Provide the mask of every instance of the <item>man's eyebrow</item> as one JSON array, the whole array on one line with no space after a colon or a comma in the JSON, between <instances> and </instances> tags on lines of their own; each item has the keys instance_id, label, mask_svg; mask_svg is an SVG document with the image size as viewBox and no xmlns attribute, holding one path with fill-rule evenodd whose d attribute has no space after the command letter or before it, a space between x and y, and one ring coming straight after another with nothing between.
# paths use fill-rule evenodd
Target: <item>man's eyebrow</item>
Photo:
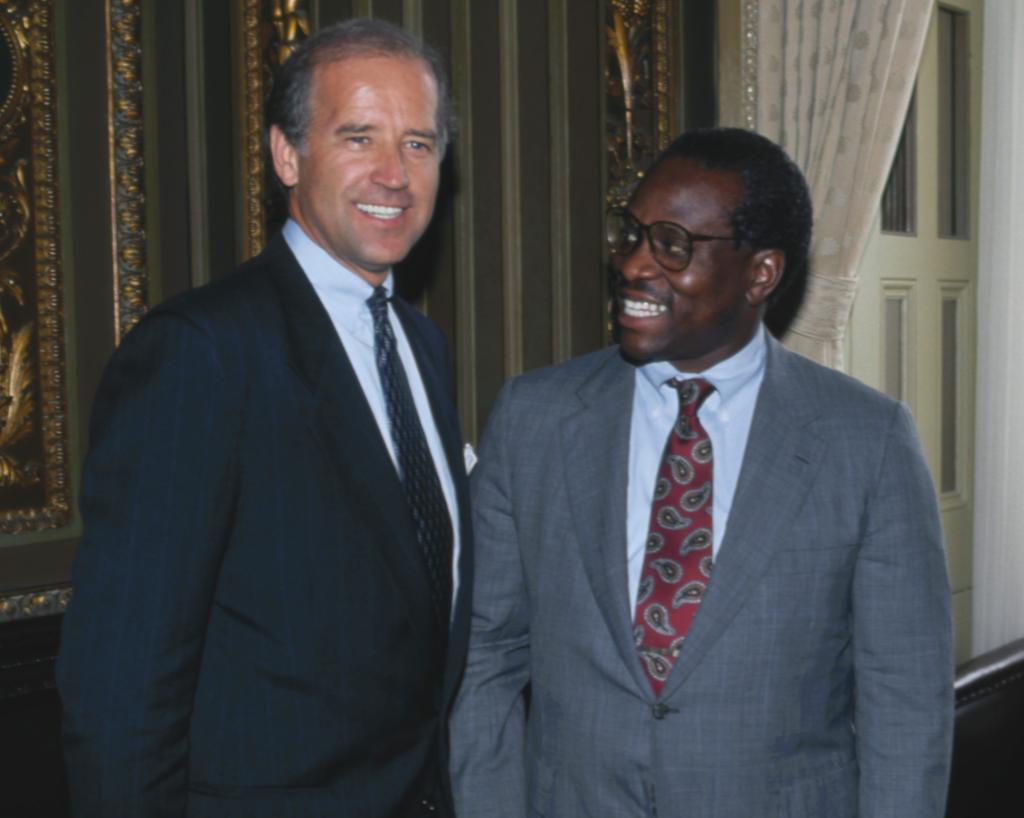
<instances>
[{"instance_id":1,"label":"man's eyebrow","mask_svg":"<svg viewBox=\"0 0 1024 818\"><path fill-rule=\"evenodd\" d=\"M346 122L338 126L335 130L335 134L341 135L350 134L360 134L369 132L374 130L374 126L365 123L351 122Z\"/></svg>"},{"instance_id":2,"label":"man's eyebrow","mask_svg":"<svg viewBox=\"0 0 1024 818\"><path fill-rule=\"evenodd\" d=\"M378 127L367 123L351 122L341 123L335 130L334 133L340 136L369 133L378 129ZM437 132L432 129L410 129L405 132L405 136L410 136L433 142L438 142Z\"/></svg>"},{"instance_id":3,"label":"man's eyebrow","mask_svg":"<svg viewBox=\"0 0 1024 818\"><path fill-rule=\"evenodd\" d=\"M411 129L405 132L407 136L411 136L418 137L422 139L437 142L437 132L432 130Z\"/></svg>"}]
</instances>

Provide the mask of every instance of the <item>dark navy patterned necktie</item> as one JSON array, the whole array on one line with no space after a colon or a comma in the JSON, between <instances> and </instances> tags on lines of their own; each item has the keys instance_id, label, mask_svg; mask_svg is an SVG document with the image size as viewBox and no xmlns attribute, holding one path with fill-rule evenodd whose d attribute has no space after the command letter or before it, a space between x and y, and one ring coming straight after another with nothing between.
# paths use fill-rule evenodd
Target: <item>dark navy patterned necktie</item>
<instances>
[{"instance_id":1,"label":"dark navy patterned necktie","mask_svg":"<svg viewBox=\"0 0 1024 818\"><path fill-rule=\"evenodd\" d=\"M417 539L430 581L435 609L443 623L447 626L452 594L452 563L453 535L452 524L433 459L430 453L405 372L397 350L394 333L388 319L387 294L383 286L378 286L367 302L373 319L375 357L387 408L390 429L396 453L406 500L414 522Z\"/></svg>"}]
</instances>

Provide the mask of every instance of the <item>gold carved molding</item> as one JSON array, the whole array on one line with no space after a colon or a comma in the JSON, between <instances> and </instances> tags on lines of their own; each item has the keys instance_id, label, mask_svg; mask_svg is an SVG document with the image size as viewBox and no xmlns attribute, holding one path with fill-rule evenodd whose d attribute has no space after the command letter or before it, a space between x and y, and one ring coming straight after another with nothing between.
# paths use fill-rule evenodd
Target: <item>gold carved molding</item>
<instances>
[{"instance_id":1,"label":"gold carved molding","mask_svg":"<svg viewBox=\"0 0 1024 818\"><path fill-rule=\"evenodd\" d=\"M759 0L743 0L741 11L741 86L742 92L741 111L743 126L750 130L756 130L757 126L758 86L757 88L758 63Z\"/></svg>"},{"instance_id":2,"label":"gold carved molding","mask_svg":"<svg viewBox=\"0 0 1024 818\"><path fill-rule=\"evenodd\" d=\"M116 343L138 322L147 309L149 285L146 240L142 62L140 0L105 0L108 60L107 69L108 137L112 239L114 330Z\"/></svg>"},{"instance_id":3,"label":"gold carved molding","mask_svg":"<svg viewBox=\"0 0 1024 818\"><path fill-rule=\"evenodd\" d=\"M263 0L242 0L241 20L243 97L241 162L243 190L243 257L248 258L254 256L261 250L265 241L264 212L263 113L263 68L261 42L261 8Z\"/></svg>"},{"instance_id":4,"label":"gold carved molding","mask_svg":"<svg viewBox=\"0 0 1024 818\"><path fill-rule=\"evenodd\" d=\"M71 586L61 586L16 594L0 596L0 623L65 613L72 595Z\"/></svg>"},{"instance_id":5,"label":"gold carved molding","mask_svg":"<svg viewBox=\"0 0 1024 818\"><path fill-rule=\"evenodd\" d=\"M671 141L674 116L672 70L672 3L668 0L608 0L606 26L608 47L606 65L607 91L607 137L608 175L607 200L608 204L625 203L636 184L657 155Z\"/></svg>"},{"instance_id":6,"label":"gold carved molding","mask_svg":"<svg viewBox=\"0 0 1024 818\"><path fill-rule=\"evenodd\" d=\"M268 194L271 189L271 172L266 166L264 156L265 103L271 87L274 71L310 32L309 20L305 0L239 0L241 74L242 94L240 160L243 192L242 215L242 253L245 258L258 254L265 244L269 214Z\"/></svg>"},{"instance_id":7,"label":"gold carved molding","mask_svg":"<svg viewBox=\"0 0 1024 818\"><path fill-rule=\"evenodd\" d=\"M59 193L53 45L53 0L3 0L0 4L0 534L55 528L67 524L70 518L67 453L66 382L59 217Z\"/></svg>"}]
</instances>

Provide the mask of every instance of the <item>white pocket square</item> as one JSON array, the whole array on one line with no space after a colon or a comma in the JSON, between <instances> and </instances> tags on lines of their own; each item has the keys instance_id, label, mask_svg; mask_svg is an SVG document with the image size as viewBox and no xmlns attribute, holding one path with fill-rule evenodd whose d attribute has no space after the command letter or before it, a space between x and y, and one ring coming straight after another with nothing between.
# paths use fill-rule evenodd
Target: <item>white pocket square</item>
<instances>
[{"instance_id":1,"label":"white pocket square","mask_svg":"<svg viewBox=\"0 0 1024 818\"><path fill-rule=\"evenodd\" d=\"M463 452L466 474L469 475L478 461L478 458L471 444L465 443Z\"/></svg>"}]
</instances>

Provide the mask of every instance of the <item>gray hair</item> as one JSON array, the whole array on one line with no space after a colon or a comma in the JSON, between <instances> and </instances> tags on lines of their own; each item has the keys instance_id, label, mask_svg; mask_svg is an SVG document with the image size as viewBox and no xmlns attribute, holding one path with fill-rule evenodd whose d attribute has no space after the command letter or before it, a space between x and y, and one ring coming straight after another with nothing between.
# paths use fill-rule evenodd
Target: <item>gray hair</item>
<instances>
[{"instance_id":1,"label":"gray hair","mask_svg":"<svg viewBox=\"0 0 1024 818\"><path fill-rule=\"evenodd\" d=\"M310 94L314 72L317 66L356 56L395 56L421 60L430 70L435 80L438 98L435 125L438 137L439 157L443 158L455 125L455 120L446 71L437 51L401 27L382 20L366 18L357 18L325 27L299 45L278 71L267 106L267 129L276 125L292 145L300 149L304 146L311 115Z\"/></svg>"}]
</instances>

